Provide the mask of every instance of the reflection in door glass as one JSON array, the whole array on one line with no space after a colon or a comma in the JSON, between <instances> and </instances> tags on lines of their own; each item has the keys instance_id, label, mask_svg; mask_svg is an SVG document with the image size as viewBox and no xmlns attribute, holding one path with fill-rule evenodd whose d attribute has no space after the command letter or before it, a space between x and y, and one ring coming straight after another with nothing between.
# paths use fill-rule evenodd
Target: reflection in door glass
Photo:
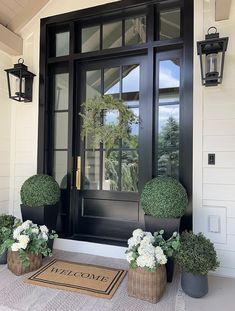
<instances>
[{"instance_id":1,"label":"reflection in door glass","mask_svg":"<svg viewBox=\"0 0 235 311\"><path fill-rule=\"evenodd\" d=\"M99 189L100 179L99 180L100 172L100 152L98 151L86 151L85 154L85 171L84 186L83 184L84 189L90 189L97 190Z\"/></svg>"},{"instance_id":2,"label":"reflection in door glass","mask_svg":"<svg viewBox=\"0 0 235 311\"><path fill-rule=\"evenodd\" d=\"M116 125L118 124L118 120L119 114L118 110L108 110L110 111L105 111L104 113L104 117L103 121L105 125Z\"/></svg>"},{"instance_id":3,"label":"reflection in door glass","mask_svg":"<svg viewBox=\"0 0 235 311\"><path fill-rule=\"evenodd\" d=\"M122 82L123 82L122 88L122 92L125 93L135 92L139 92L139 79L140 69L139 65L131 65L129 66L123 66L123 75L122 73L123 78Z\"/></svg>"},{"instance_id":4,"label":"reflection in door glass","mask_svg":"<svg viewBox=\"0 0 235 311\"><path fill-rule=\"evenodd\" d=\"M101 70L94 70L92 71L87 71L86 74L86 99L97 97L101 95Z\"/></svg>"},{"instance_id":5,"label":"reflection in door glass","mask_svg":"<svg viewBox=\"0 0 235 311\"><path fill-rule=\"evenodd\" d=\"M159 66L159 88L167 89L171 88L175 88L179 87L180 83L180 61L177 57L177 59L175 59L160 61Z\"/></svg>"},{"instance_id":6,"label":"reflection in door glass","mask_svg":"<svg viewBox=\"0 0 235 311\"><path fill-rule=\"evenodd\" d=\"M128 19L125 20L125 45L134 45L141 44L146 42L146 17L144 16L140 17L136 17Z\"/></svg>"},{"instance_id":7,"label":"reflection in door glass","mask_svg":"<svg viewBox=\"0 0 235 311\"><path fill-rule=\"evenodd\" d=\"M125 139L123 139L122 143L122 147L124 148L137 149L139 145L139 124L132 124L132 126L130 128L130 138L128 141ZM131 102L127 102L129 109L133 111L135 115L139 117L139 102L135 101L136 102ZM135 103L135 107L134 104L134 103Z\"/></svg>"},{"instance_id":8,"label":"reflection in door glass","mask_svg":"<svg viewBox=\"0 0 235 311\"><path fill-rule=\"evenodd\" d=\"M68 94L69 84L69 74L67 73L64 73L60 74L56 74L55 77L55 110L67 110L68 108L68 102L69 98Z\"/></svg>"},{"instance_id":9,"label":"reflection in door glass","mask_svg":"<svg viewBox=\"0 0 235 311\"><path fill-rule=\"evenodd\" d=\"M122 162L121 179L121 190L123 191L127 191L138 192L138 153L137 149L132 151L122 151L121 164Z\"/></svg>"},{"instance_id":10,"label":"reflection in door glass","mask_svg":"<svg viewBox=\"0 0 235 311\"><path fill-rule=\"evenodd\" d=\"M117 151L111 151L107 152L104 152L104 163L103 168L104 166L103 179L103 190L110 190L115 191L119 190L120 171L119 158L119 152Z\"/></svg>"},{"instance_id":11,"label":"reflection in door glass","mask_svg":"<svg viewBox=\"0 0 235 311\"><path fill-rule=\"evenodd\" d=\"M88 52L95 51L100 49L100 26L98 25L96 26L95 26L84 28L82 30L82 44L81 48L82 52Z\"/></svg>"},{"instance_id":12,"label":"reflection in door glass","mask_svg":"<svg viewBox=\"0 0 235 311\"><path fill-rule=\"evenodd\" d=\"M157 148L158 152L157 175L162 175L173 176L177 178L179 177L179 124L180 102L180 95L179 91L180 81L180 63L179 59L163 60L159 62L159 88L158 93L159 97L158 106L158 135Z\"/></svg>"},{"instance_id":13,"label":"reflection in door glass","mask_svg":"<svg viewBox=\"0 0 235 311\"><path fill-rule=\"evenodd\" d=\"M160 40L164 40L168 39L179 38L180 36L180 8L176 8L176 9L165 11L160 12Z\"/></svg>"},{"instance_id":14,"label":"reflection in door glass","mask_svg":"<svg viewBox=\"0 0 235 311\"><path fill-rule=\"evenodd\" d=\"M55 124L54 129L54 148L57 149L67 149L68 147L68 112L56 112L54 115L54 120Z\"/></svg>"},{"instance_id":15,"label":"reflection in door glass","mask_svg":"<svg viewBox=\"0 0 235 311\"><path fill-rule=\"evenodd\" d=\"M59 185L61 189L66 189L67 187L67 151L54 151L54 168L53 175L55 179Z\"/></svg>"},{"instance_id":16,"label":"reflection in door glass","mask_svg":"<svg viewBox=\"0 0 235 311\"><path fill-rule=\"evenodd\" d=\"M115 22L106 24L103 25L103 49L114 48L121 47L122 45L122 21L117 21L119 22Z\"/></svg>"},{"instance_id":17,"label":"reflection in door glass","mask_svg":"<svg viewBox=\"0 0 235 311\"><path fill-rule=\"evenodd\" d=\"M179 162L179 105L172 105L168 106L159 106L159 126L158 149L158 175L162 175L173 176L178 178Z\"/></svg>"},{"instance_id":18,"label":"reflection in door glass","mask_svg":"<svg viewBox=\"0 0 235 311\"><path fill-rule=\"evenodd\" d=\"M56 33L55 39L56 51L56 57L65 56L65 55L69 55L69 41L70 33L68 32L62 32L60 33Z\"/></svg>"},{"instance_id":19,"label":"reflection in door glass","mask_svg":"<svg viewBox=\"0 0 235 311\"><path fill-rule=\"evenodd\" d=\"M109 95L112 94L115 98L119 98L120 90L120 67L115 67L113 68L105 69L104 72L104 93L105 95Z\"/></svg>"}]
</instances>

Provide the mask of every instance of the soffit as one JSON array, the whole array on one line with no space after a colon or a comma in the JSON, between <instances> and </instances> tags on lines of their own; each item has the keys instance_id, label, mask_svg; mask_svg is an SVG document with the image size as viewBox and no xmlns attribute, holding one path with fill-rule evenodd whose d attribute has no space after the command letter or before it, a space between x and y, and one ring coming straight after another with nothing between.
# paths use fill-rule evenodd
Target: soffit
<instances>
[{"instance_id":1,"label":"soffit","mask_svg":"<svg viewBox=\"0 0 235 311\"><path fill-rule=\"evenodd\" d=\"M14 32L16 32L22 27L34 16L39 12L39 10L49 2L49 0L0 0L0 24L1 24L6 27L10 30Z\"/></svg>"}]
</instances>

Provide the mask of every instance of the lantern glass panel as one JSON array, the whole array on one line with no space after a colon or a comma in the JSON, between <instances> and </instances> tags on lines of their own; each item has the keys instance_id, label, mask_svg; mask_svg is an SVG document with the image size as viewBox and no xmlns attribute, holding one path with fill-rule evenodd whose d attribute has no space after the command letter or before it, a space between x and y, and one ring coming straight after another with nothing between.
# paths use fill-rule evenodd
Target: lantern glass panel
<instances>
[{"instance_id":1,"label":"lantern glass panel","mask_svg":"<svg viewBox=\"0 0 235 311\"><path fill-rule=\"evenodd\" d=\"M214 53L206 55L206 73L209 74L218 74L218 62L217 64L218 55L217 53Z\"/></svg>"},{"instance_id":2,"label":"lantern glass panel","mask_svg":"<svg viewBox=\"0 0 235 311\"><path fill-rule=\"evenodd\" d=\"M21 81L21 91L20 88L20 78L17 77L10 74L9 76L10 80L11 96L13 98L20 101L24 101L25 97L25 79L26 78L22 77Z\"/></svg>"}]
</instances>

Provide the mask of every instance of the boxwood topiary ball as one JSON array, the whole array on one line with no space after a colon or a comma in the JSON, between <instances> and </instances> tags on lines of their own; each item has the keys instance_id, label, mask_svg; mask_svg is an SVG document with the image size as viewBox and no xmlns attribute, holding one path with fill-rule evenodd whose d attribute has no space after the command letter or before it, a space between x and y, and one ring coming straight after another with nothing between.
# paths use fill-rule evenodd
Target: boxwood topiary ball
<instances>
[{"instance_id":1,"label":"boxwood topiary ball","mask_svg":"<svg viewBox=\"0 0 235 311\"><path fill-rule=\"evenodd\" d=\"M141 197L141 205L145 213L145 214L153 216L157 218L177 218L183 216L188 203L188 199L186 191L184 187L175 179L171 177L158 177L153 179L146 183L142 192Z\"/></svg>"},{"instance_id":2,"label":"boxwood topiary ball","mask_svg":"<svg viewBox=\"0 0 235 311\"><path fill-rule=\"evenodd\" d=\"M207 275L209 271L215 271L219 264L214 246L212 242L208 239L201 233L195 234L191 231L190 232L184 231L180 238L180 248L176 251L175 256L176 262L179 264L183 271L195 274Z\"/></svg>"},{"instance_id":3,"label":"boxwood topiary ball","mask_svg":"<svg viewBox=\"0 0 235 311\"><path fill-rule=\"evenodd\" d=\"M60 197L60 189L58 184L53 177L48 175L39 174L31 177L26 180L23 185L22 184L20 195L21 193L21 198L22 204L23 204L30 207L38 207L46 205L53 205L57 203L59 201Z\"/></svg>"}]
</instances>

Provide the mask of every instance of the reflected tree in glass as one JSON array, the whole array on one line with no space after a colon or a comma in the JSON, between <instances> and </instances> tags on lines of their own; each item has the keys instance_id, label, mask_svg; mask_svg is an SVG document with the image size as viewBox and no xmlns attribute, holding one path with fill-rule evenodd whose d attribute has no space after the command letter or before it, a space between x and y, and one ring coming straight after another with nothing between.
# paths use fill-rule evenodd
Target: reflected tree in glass
<instances>
[{"instance_id":1,"label":"reflected tree in glass","mask_svg":"<svg viewBox=\"0 0 235 311\"><path fill-rule=\"evenodd\" d=\"M165 175L172 176L178 178L179 176L179 123L173 116L169 116L169 117L159 134L158 151L158 175Z\"/></svg>"}]
</instances>

